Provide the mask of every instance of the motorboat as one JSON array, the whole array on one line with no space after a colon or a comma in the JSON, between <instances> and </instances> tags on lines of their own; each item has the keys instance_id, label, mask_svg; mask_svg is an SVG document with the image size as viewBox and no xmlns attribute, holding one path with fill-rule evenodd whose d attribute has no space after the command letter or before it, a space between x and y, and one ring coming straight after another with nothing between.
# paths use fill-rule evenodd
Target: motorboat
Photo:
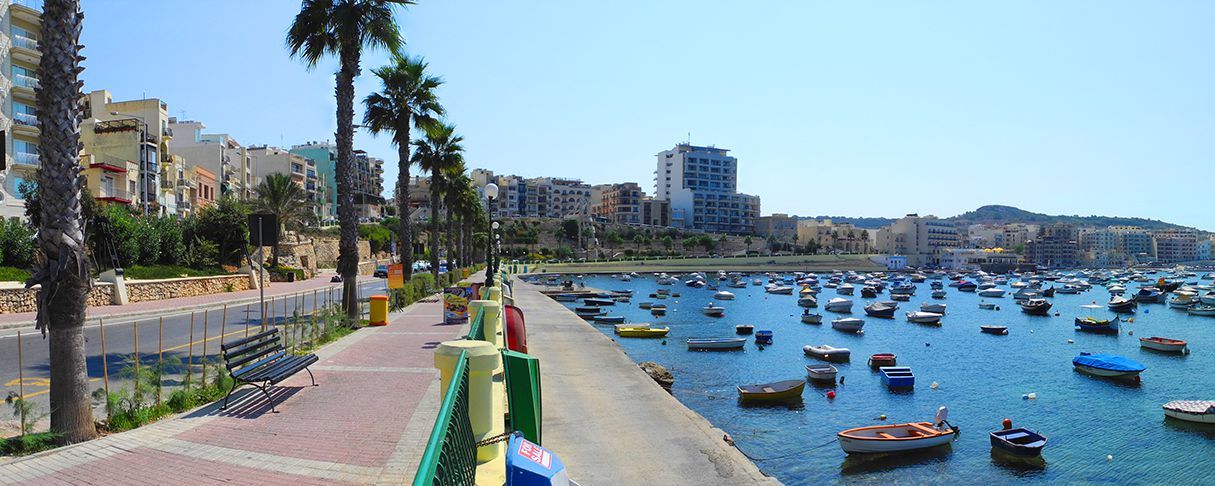
<instances>
[{"instance_id":1,"label":"motorboat","mask_svg":"<svg viewBox=\"0 0 1215 486\"><path fill-rule=\"evenodd\" d=\"M650 309L653 315L658 316L665 315L667 310L667 306L663 304L653 304Z\"/></svg>"},{"instance_id":2,"label":"motorboat","mask_svg":"<svg viewBox=\"0 0 1215 486\"><path fill-rule=\"evenodd\" d=\"M702 308L702 313L707 316L712 317L720 317L724 316L725 307L717 306L711 303Z\"/></svg>"},{"instance_id":3,"label":"motorboat","mask_svg":"<svg viewBox=\"0 0 1215 486\"><path fill-rule=\"evenodd\" d=\"M819 345L817 346L807 345L802 348L805 355L826 361L837 362L845 362L850 360L850 350L847 348L837 348L827 345Z\"/></svg>"},{"instance_id":4,"label":"motorboat","mask_svg":"<svg viewBox=\"0 0 1215 486\"><path fill-rule=\"evenodd\" d=\"M843 451L850 454L859 453L895 453L919 450L948 444L958 437L959 431L947 422L948 410L944 407L940 407L933 422L919 422L870 426L848 429L837 433L837 438Z\"/></svg>"},{"instance_id":5,"label":"motorboat","mask_svg":"<svg viewBox=\"0 0 1215 486\"><path fill-rule=\"evenodd\" d=\"M977 284L969 281L964 281L955 287L962 292L976 292Z\"/></svg>"},{"instance_id":6,"label":"motorboat","mask_svg":"<svg viewBox=\"0 0 1215 486\"><path fill-rule=\"evenodd\" d=\"M1081 331L1097 333L1118 333L1119 329L1118 324L1120 320L1116 318L1112 320L1108 319L1099 319L1091 317L1079 317L1075 318L1075 324L1076 330Z\"/></svg>"},{"instance_id":7,"label":"motorboat","mask_svg":"<svg viewBox=\"0 0 1215 486\"><path fill-rule=\"evenodd\" d=\"M805 380L787 380L768 384L746 385L737 387L739 398L745 402L786 401L800 399L804 390Z\"/></svg>"},{"instance_id":8,"label":"motorboat","mask_svg":"<svg viewBox=\"0 0 1215 486\"><path fill-rule=\"evenodd\" d=\"M907 312L906 317L909 322L923 324L939 324L941 319L944 317L943 314L931 312L919 311Z\"/></svg>"},{"instance_id":9,"label":"motorboat","mask_svg":"<svg viewBox=\"0 0 1215 486\"><path fill-rule=\"evenodd\" d=\"M943 290L943 284L939 281L934 281L930 283L930 288L933 290Z\"/></svg>"},{"instance_id":10,"label":"motorboat","mask_svg":"<svg viewBox=\"0 0 1215 486\"><path fill-rule=\"evenodd\" d=\"M781 295L792 295L793 291L793 287L787 286L782 286L774 285L767 288L766 291L767 293Z\"/></svg>"},{"instance_id":11,"label":"motorboat","mask_svg":"<svg viewBox=\"0 0 1215 486\"><path fill-rule=\"evenodd\" d=\"M1007 326L989 325L981 325L980 328L982 333L985 333L997 335L1008 335L1008 330Z\"/></svg>"},{"instance_id":12,"label":"motorboat","mask_svg":"<svg viewBox=\"0 0 1215 486\"><path fill-rule=\"evenodd\" d=\"M1139 380L1139 374L1147 368L1140 363L1125 357L1107 354L1092 354L1083 352L1073 360L1073 364L1076 369L1096 376Z\"/></svg>"},{"instance_id":13,"label":"motorboat","mask_svg":"<svg viewBox=\"0 0 1215 486\"><path fill-rule=\"evenodd\" d=\"M580 316L596 316L601 315L606 313L605 310L597 306L579 306L574 309L576 314Z\"/></svg>"},{"instance_id":14,"label":"motorboat","mask_svg":"<svg viewBox=\"0 0 1215 486\"><path fill-rule=\"evenodd\" d=\"M940 314L944 315L946 312L947 304L941 303L937 303L923 302L920 307L920 311L924 312L928 312Z\"/></svg>"},{"instance_id":15,"label":"motorboat","mask_svg":"<svg viewBox=\"0 0 1215 486\"><path fill-rule=\"evenodd\" d=\"M558 294L552 296L553 300L560 302L574 302L578 300L578 295L574 294Z\"/></svg>"},{"instance_id":16,"label":"motorboat","mask_svg":"<svg viewBox=\"0 0 1215 486\"><path fill-rule=\"evenodd\" d=\"M1176 419L1185 421L1210 424L1215 424L1215 400L1177 400L1166 403L1162 407L1166 416Z\"/></svg>"},{"instance_id":17,"label":"motorboat","mask_svg":"<svg viewBox=\"0 0 1215 486\"><path fill-rule=\"evenodd\" d=\"M892 294L895 293L911 295L914 295L916 291L916 286L912 284L900 284L892 286L890 291Z\"/></svg>"},{"instance_id":18,"label":"motorboat","mask_svg":"<svg viewBox=\"0 0 1215 486\"><path fill-rule=\"evenodd\" d=\"M615 333L621 337L642 338L659 338L666 337L670 330L669 327L653 327L646 325L621 325L615 327Z\"/></svg>"},{"instance_id":19,"label":"motorboat","mask_svg":"<svg viewBox=\"0 0 1215 486\"><path fill-rule=\"evenodd\" d=\"M887 366L879 368L882 383L889 388L900 389L913 388L915 383L915 377L910 367Z\"/></svg>"},{"instance_id":20,"label":"motorboat","mask_svg":"<svg viewBox=\"0 0 1215 486\"><path fill-rule=\"evenodd\" d=\"M821 324L824 317L820 314L804 313L801 316L801 322L808 324Z\"/></svg>"},{"instance_id":21,"label":"motorboat","mask_svg":"<svg viewBox=\"0 0 1215 486\"><path fill-rule=\"evenodd\" d=\"M843 284L836 288L837 293L841 295L853 295L855 288L852 284Z\"/></svg>"},{"instance_id":22,"label":"motorboat","mask_svg":"<svg viewBox=\"0 0 1215 486\"><path fill-rule=\"evenodd\" d=\"M769 330L759 330L754 333L756 344L771 344L773 340L774 335L773 331Z\"/></svg>"},{"instance_id":23,"label":"motorboat","mask_svg":"<svg viewBox=\"0 0 1215 486\"><path fill-rule=\"evenodd\" d=\"M647 302L643 302L639 303L638 307L641 309L648 310L652 307L653 303L652 302L646 301Z\"/></svg>"},{"instance_id":24,"label":"motorboat","mask_svg":"<svg viewBox=\"0 0 1215 486\"><path fill-rule=\"evenodd\" d=\"M893 353L877 353L871 355L868 360L868 365L872 368L888 367L897 365L897 356Z\"/></svg>"},{"instance_id":25,"label":"motorboat","mask_svg":"<svg viewBox=\"0 0 1215 486\"><path fill-rule=\"evenodd\" d=\"M980 302L978 305L979 308L983 310L994 310L998 309L997 305L994 303Z\"/></svg>"},{"instance_id":26,"label":"motorboat","mask_svg":"<svg viewBox=\"0 0 1215 486\"><path fill-rule=\"evenodd\" d=\"M834 382L838 373L838 369L832 365L828 364L812 364L806 366L808 378L813 381L825 381Z\"/></svg>"},{"instance_id":27,"label":"motorboat","mask_svg":"<svg viewBox=\"0 0 1215 486\"><path fill-rule=\"evenodd\" d=\"M587 306L613 306L616 302L611 299L587 298L583 299L583 303Z\"/></svg>"},{"instance_id":28,"label":"motorboat","mask_svg":"<svg viewBox=\"0 0 1215 486\"><path fill-rule=\"evenodd\" d=\"M1160 290L1154 287L1141 287L1135 295L1135 300L1141 303L1156 303L1160 302L1161 294Z\"/></svg>"},{"instance_id":29,"label":"motorboat","mask_svg":"<svg viewBox=\"0 0 1215 486\"><path fill-rule=\"evenodd\" d=\"M1168 300L1169 307L1176 308L1188 308L1189 306L1199 304L1200 300L1197 298L1197 294L1193 292L1181 291L1174 291L1174 296Z\"/></svg>"},{"instance_id":30,"label":"motorboat","mask_svg":"<svg viewBox=\"0 0 1215 486\"><path fill-rule=\"evenodd\" d=\"M714 294L713 298L717 300L734 300L736 295L726 290L721 290Z\"/></svg>"},{"instance_id":31,"label":"motorboat","mask_svg":"<svg viewBox=\"0 0 1215 486\"><path fill-rule=\"evenodd\" d=\"M1041 292L1025 287L1027 288L1022 288L1013 293L1013 299L1017 301L1022 301L1027 300L1031 298L1045 297Z\"/></svg>"},{"instance_id":32,"label":"motorboat","mask_svg":"<svg viewBox=\"0 0 1215 486\"><path fill-rule=\"evenodd\" d=\"M1024 457L1039 457L1047 442L1047 438L1037 433L1024 428L1010 428L991 432L990 437L990 442L993 448L1014 455Z\"/></svg>"},{"instance_id":33,"label":"motorboat","mask_svg":"<svg viewBox=\"0 0 1215 486\"><path fill-rule=\"evenodd\" d=\"M1061 287L1055 288L1053 286L1055 293L1062 294L1079 294L1083 289L1082 287L1072 284L1068 284Z\"/></svg>"},{"instance_id":34,"label":"motorboat","mask_svg":"<svg viewBox=\"0 0 1215 486\"><path fill-rule=\"evenodd\" d=\"M734 280L727 284L727 287L734 288L746 288L747 286L746 282L741 280Z\"/></svg>"},{"instance_id":35,"label":"motorboat","mask_svg":"<svg viewBox=\"0 0 1215 486\"><path fill-rule=\"evenodd\" d=\"M723 350L742 349L747 340L744 338L691 338L686 341L687 346L689 350Z\"/></svg>"},{"instance_id":36,"label":"motorboat","mask_svg":"<svg viewBox=\"0 0 1215 486\"><path fill-rule=\"evenodd\" d=\"M947 292L943 290L939 289L937 290L933 290L930 295L932 299L945 299L947 296Z\"/></svg>"},{"instance_id":37,"label":"motorboat","mask_svg":"<svg viewBox=\"0 0 1215 486\"><path fill-rule=\"evenodd\" d=\"M1187 308L1187 313L1191 315L1204 316L1215 316L1215 305L1201 304L1202 305L1197 305Z\"/></svg>"},{"instance_id":38,"label":"motorboat","mask_svg":"<svg viewBox=\"0 0 1215 486\"><path fill-rule=\"evenodd\" d=\"M1141 338L1139 340L1142 348L1165 352L1172 352L1184 354L1188 354L1188 342L1183 340L1152 336L1153 337Z\"/></svg>"},{"instance_id":39,"label":"motorboat","mask_svg":"<svg viewBox=\"0 0 1215 486\"><path fill-rule=\"evenodd\" d=\"M797 305L804 308L812 308L817 307L817 299L813 296L808 295L801 297L797 300Z\"/></svg>"},{"instance_id":40,"label":"motorboat","mask_svg":"<svg viewBox=\"0 0 1215 486\"><path fill-rule=\"evenodd\" d=\"M1132 299L1120 296L1113 296L1107 305L1108 309L1114 312L1125 313L1133 313L1138 305L1137 301Z\"/></svg>"},{"instance_id":41,"label":"motorboat","mask_svg":"<svg viewBox=\"0 0 1215 486\"><path fill-rule=\"evenodd\" d=\"M613 316L601 315L593 317L593 321L596 323L605 324L619 324L625 322L625 316Z\"/></svg>"},{"instance_id":42,"label":"motorboat","mask_svg":"<svg viewBox=\"0 0 1215 486\"><path fill-rule=\"evenodd\" d=\"M872 317L885 318L893 318L895 312L898 308L898 304L895 302L874 302L865 306L864 308L865 314Z\"/></svg>"},{"instance_id":43,"label":"motorboat","mask_svg":"<svg viewBox=\"0 0 1215 486\"><path fill-rule=\"evenodd\" d=\"M754 326L750 324L741 324L735 326L736 334L741 335L748 335L752 334L754 330Z\"/></svg>"},{"instance_id":44,"label":"motorboat","mask_svg":"<svg viewBox=\"0 0 1215 486\"><path fill-rule=\"evenodd\" d=\"M1037 298L1033 299L1029 299L1019 304L1024 313L1032 315L1041 315L1045 316L1049 314L1052 304L1041 298Z\"/></svg>"},{"instance_id":45,"label":"motorboat","mask_svg":"<svg viewBox=\"0 0 1215 486\"><path fill-rule=\"evenodd\" d=\"M859 318L850 317L846 318L833 319L832 323L832 327L837 330L848 332L857 332L861 331L864 325L864 320Z\"/></svg>"},{"instance_id":46,"label":"motorboat","mask_svg":"<svg viewBox=\"0 0 1215 486\"><path fill-rule=\"evenodd\" d=\"M864 286L861 290L861 294L862 298L875 298L878 292L876 288L872 286Z\"/></svg>"},{"instance_id":47,"label":"motorboat","mask_svg":"<svg viewBox=\"0 0 1215 486\"><path fill-rule=\"evenodd\" d=\"M1003 298L1007 292L1003 289L997 288L989 288L979 291L978 294L980 297L993 298Z\"/></svg>"},{"instance_id":48,"label":"motorboat","mask_svg":"<svg viewBox=\"0 0 1215 486\"><path fill-rule=\"evenodd\" d=\"M833 312L847 313L851 312L851 308L853 304L852 300L841 298L832 298L824 306L825 310Z\"/></svg>"},{"instance_id":49,"label":"motorboat","mask_svg":"<svg viewBox=\"0 0 1215 486\"><path fill-rule=\"evenodd\" d=\"M1215 291L1209 291L1200 296L1199 299L1202 304L1215 305Z\"/></svg>"},{"instance_id":50,"label":"motorboat","mask_svg":"<svg viewBox=\"0 0 1215 486\"><path fill-rule=\"evenodd\" d=\"M755 279L752 281L752 285L757 286L761 286L764 284L763 280L759 279Z\"/></svg>"},{"instance_id":51,"label":"motorboat","mask_svg":"<svg viewBox=\"0 0 1215 486\"><path fill-rule=\"evenodd\" d=\"M896 293L890 293L890 297L892 301L896 301L905 302L910 301L911 296L910 294Z\"/></svg>"}]
</instances>

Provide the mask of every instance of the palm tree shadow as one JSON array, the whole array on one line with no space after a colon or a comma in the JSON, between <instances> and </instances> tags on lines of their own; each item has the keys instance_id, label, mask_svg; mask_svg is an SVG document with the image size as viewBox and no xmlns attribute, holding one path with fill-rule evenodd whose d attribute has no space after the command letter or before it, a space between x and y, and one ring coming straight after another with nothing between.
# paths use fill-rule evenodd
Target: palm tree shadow
<instances>
[{"instance_id":1,"label":"palm tree shadow","mask_svg":"<svg viewBox=\"0 0 1215 486\"><path fill-rule=\"evenodd\" d=\"M187 415L186 418L194 418L211 416L220 417L230 417L244 419L255 419L272 411L272 403L266 399L266 394L254 387L246 387L234 393L229 399L227 409L222 411L223 399L218 400ZM267 388L275 409L280 408L284 402L302 390L305 386L272 386Z\"/></svg>"}]
</instances>

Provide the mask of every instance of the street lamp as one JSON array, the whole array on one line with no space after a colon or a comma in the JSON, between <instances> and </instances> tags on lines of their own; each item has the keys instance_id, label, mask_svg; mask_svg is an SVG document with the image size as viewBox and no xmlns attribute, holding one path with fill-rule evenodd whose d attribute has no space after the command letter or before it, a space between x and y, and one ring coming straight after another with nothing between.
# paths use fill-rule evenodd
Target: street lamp
<instances>
[{"instance_id":1,"label":"street lamp","mask_svg":"<svg viewBox=\"0 0 1215 486\"><path fill-rule=\"evenodd\" d=\"M493 277L494 267L493 263L494 241L494 235L499 226L498 222L493 221L495 212L495 204L499 191L499 187L494 183L490 183L485 186L484 190L487 200L487 213L489 216L490 226L486 242L486 272L485 285L488 287L493 285Z\"/></svg>"}]
</instances>

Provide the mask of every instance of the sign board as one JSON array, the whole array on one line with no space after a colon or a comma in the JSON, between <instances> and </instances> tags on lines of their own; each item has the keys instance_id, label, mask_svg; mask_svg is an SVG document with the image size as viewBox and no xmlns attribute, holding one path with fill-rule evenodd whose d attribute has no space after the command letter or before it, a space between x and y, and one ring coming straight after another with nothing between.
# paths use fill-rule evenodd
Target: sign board
<instances>
[{"instance_id":1,"label":"sign board","mask_svg":"<svg viewBox=\"0 0 1215 486\"><path fill-rule=\"evenodd\" d=\"M250 244L255 247L274 246L277 244L279 237L279 226L277 218L273 213L253 213L248 215L248 225Z\"/></svg>"},{"instance_id":2,"label":"sign board","mask_svg":"<svg viewBox=\"0 0 1215 486\"><path fill-rule=\"evenodd\" d=\"M404 288L404 264L390 264L388 267L388 272L387 283L389 289L397 289Z\"/></svg>"},{"instance_id":3,"label":"sign board","mask_svg":"<svg viewBox=\"0 0 1215 486\"><path fill-rule=\"evenodd\" d=\"M443 298L444 312L444 324L461 324L467 322L469 317L468 312L468 307L469 303L473 298L471 287L461 286L444 288Z\"/></svg>"}]
</instances>

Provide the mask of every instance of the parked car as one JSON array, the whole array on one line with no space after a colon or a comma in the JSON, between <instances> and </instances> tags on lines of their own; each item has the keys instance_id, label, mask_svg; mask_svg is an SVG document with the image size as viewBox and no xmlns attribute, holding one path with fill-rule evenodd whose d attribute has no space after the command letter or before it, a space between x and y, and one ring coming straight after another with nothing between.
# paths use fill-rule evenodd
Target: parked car
<instances>
[{"instance_id":1,"label":"parked car","mask_svg":"<svg viewBox=\"0 0 1215 486\"><path fill-rule=\"evenodd\" d=\"M378 265L375 269L373 273L373 277L380 278L388 278L388 265Z\"/></svg>"}]
</instances>

